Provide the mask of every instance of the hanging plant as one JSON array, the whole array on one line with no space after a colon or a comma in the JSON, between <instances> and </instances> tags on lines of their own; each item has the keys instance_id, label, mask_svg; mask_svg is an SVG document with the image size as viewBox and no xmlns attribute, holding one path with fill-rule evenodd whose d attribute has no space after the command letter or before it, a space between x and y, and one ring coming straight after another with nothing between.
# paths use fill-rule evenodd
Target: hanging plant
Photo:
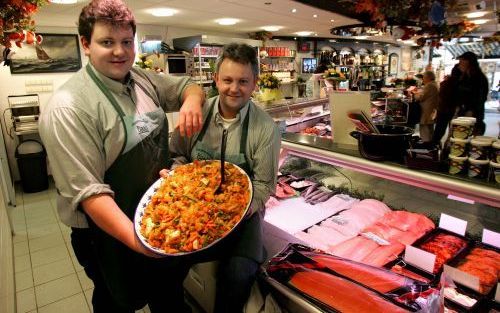
<instances>
[{"instance_id":1,"label":"hanging plant","mask_svg":"<svg viewBox=\"0 0 500 313\"><path fill-rule=\"evenodd\" d=\"M253 33L249 33L248 35L250 39L259 40L261 40L263 43L264 48L267 40L272 39L273 35L271 32L265 31L260 31Z\"/></svg>"},{"instance_id":2,"label":"hanging plant","mask_svg":"<svg viewBox=\"0 0 500 313\"><path fill-rule=\"evenodd\" d=\"M35 28L35 22L32 18L32 15L37 12L38 8L48 3L48 0L2 0L2 4L0 7L0 44L7 48L11 47L11 41L14 41L19 48L22 42L33 43L36 41L41 41L41 37L36 37L34 32Z\"/></svg>"}]
</instances>

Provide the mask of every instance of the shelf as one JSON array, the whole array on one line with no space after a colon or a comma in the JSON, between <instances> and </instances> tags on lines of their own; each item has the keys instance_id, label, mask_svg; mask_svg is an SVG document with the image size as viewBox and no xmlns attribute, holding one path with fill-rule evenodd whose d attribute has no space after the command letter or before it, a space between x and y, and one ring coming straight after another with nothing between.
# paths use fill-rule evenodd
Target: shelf
<instances>
[{"instance_id":1,"label":"shelf","mask_svg":"<svg viewBox=\"0 0 500 313\"><path fill-rule=\"evenodd\" d=\"M266 105L261 105L262 108L269 114L284 112L288 112L290 110L295 110L308 107L315 106L324 105L329 103L329 99L327 98L310 99L304 98L300 98L296 99L286 100L276 102L276 104Z\"/></svg>"},{"instance_id":2,"label":"shelf","mask_svg":"<svg viewBox=\"0 0 500 313\"><path fill-rule=\"evenodd\" d=\"M500 209L500 189L493 183L489 183L484 180L472 179L466 177L456 176L444 173L419 170L412 170L401 164L390 162L376 162L365 159L360 156L357 150L342 149L330 139L318 138L311 139L309 136L285 133L283 136L281 146L288 154L306 158L317 161L347 168L370 175L383 178L401 183L452 196L474 201L495 207Z\"/></svg>"}]
</instances>

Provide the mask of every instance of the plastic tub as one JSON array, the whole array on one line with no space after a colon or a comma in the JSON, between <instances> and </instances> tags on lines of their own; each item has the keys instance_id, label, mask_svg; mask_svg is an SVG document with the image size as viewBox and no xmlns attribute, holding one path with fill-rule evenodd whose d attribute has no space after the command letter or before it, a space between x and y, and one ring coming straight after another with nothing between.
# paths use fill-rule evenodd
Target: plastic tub
<instances>
[{"instance_id":1,"label":"plastic tub","mask_svg":"<svg viewBox=\"0 0 500 313\"><path fill-rule=\"evenodd\" d=\"M450 162L449 171L450 174L458 174L462 173L465 167L465 164L467 160L467 157L459 157L451 155L449 155Z\"/></svg>"},{"instance_id":2,"label":"plastic tub","mask_svg":"<svg viewBox=\"0 0 500 313\"><path fill-rule=\"evenodd\" d=\"M488 170L489 160L478 160L469 158L468 161L469 161L468 172L468 176L472 178L486 178L487 176Z\"/></svg>"},{"instance_id":3,"label":"plastic tub","mask_svg":"<svg viewBox=\"0 0 500 313\"><path fill-rule=\"evenodd\" d=\"M475 123L473 123L469 120L461 119L453 119L451 122L451 130L452 136L453 138L466 139L472 134L473 127Z\"/></svg>"},{"instance_id":4,"label":"plastic tub","mask_svg":"<svg viewBox=\"0 0 500 313\"><path fill-rule=\"evenodd\" d=\"M491 142L477 139L472 139L470 143L469 157L470 159L481 160L489 160L490 149L491 147Z\"/></svg>"},{"instance_id":5,"label":"plastic tub","mask_svg":"<svg viewBox=\"0 0 500 313\"><path fill-rule=\"evenodd\" d=\"M495 162L498 163L500 163L500 141L495 141L497 142L493 142L491 151L491 155L490 159Z\"/></svg>"},{"instance_id":6,"label":"plastic tub","mask_svg":"<svg viewBox=\"0 0 500 313\"><path fill-rule=\"evenodd\" d=\"M450 138L451 145L450 146L450 153L448 154L455 156L463 157L467 155L467 146L470 141L469 139L465 139L455 138L451 137L453 138Z\"/></svg>"},{"instance_id":7,"label":"plastic tub","mask_svg":"<svg viewBox=\"0 0 500 313\"><path fill-rule=\"evenodd\" d=\"M491 170L492 180L499 184L500 184L500 163L495 163L497 162L490 161L490 166Z\"/></svg>"}]
</instances>

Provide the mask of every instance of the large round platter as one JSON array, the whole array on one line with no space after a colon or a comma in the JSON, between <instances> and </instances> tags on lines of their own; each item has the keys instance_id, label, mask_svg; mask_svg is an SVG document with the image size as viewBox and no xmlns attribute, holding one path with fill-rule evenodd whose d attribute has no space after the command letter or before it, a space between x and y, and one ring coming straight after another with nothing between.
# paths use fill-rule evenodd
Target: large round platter
<instances>
[{"instance_id":1,"label":"large round platter","mask_svg":"<svg viewBox=\"0 0 500 313\"><path fill-rule=\"evenodd\" d=\"M166 256L177 256L191 254L206 250L216 244L235 230L245 217L250 207L253 195L253 190L252 183L249 177L241 168L234 164L225 161L226 167L226 174L228 166L234 166L245 177L248 182L249 194L248 201L239 220L232 226L231 230L227 232L221 237L216 239L207 245L195 250L186 252L182 251L172 253L168 253L163 249L152 246L141 232L143 223L145 223L144 218L145 211L156 193L159 191L165 178L160 178L149 187L142 197L136 209L136 212L134 218L134 226L136 234L144 246L149 250L159 255ZM209 160L205 161L195 161L204 164L215 161L220 168L220 161L216 160ZM176 174L176 170L179 171L179 167L169 173L170 177ZM183 166L193 165L193 163L182 165Z\"/></svg>"}]
</instances>

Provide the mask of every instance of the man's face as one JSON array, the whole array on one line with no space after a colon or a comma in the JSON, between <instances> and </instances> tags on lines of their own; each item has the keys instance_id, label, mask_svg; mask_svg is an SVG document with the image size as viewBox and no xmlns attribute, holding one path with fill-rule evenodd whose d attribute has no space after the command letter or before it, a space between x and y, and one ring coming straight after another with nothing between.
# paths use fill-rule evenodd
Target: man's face
<instances>
[{"instance_id":1,"label":"man's face","mask_svg":"<svg viewBox=\"0 0 500 313\"><path fill-rule=\"evenodd\" d=\"M219 92L220 100L220 111L224 118L234 118L241 108L247 103L256 87L256 78L253 72L250 64L242 64L226 58L220 65L218 73L215 74L216 85Z\"/></svg>"},{"instance_id":2,"label":"man's face","mask_svg":"<svg viewBox=\"0 0 500 313\"><path fill-rule=\"evenodd\" d=\"M469 61L464 59L459 59L459 63L458 65L461 72L463 73L467 72L467 71L469 67Z\"/></svg>"},{"instance_id":3,"label":"man's face","mask_svg":"<svg viewBox=\"0 0 500 313\"><path fill-rule=\"evenodd\" d=\"M131 26L115 26L99 21L95 23L90 42L82 36L81 40L85 53L89 58L91 63L97 71L110 78L119 81L123 81L131 68L135 59L134 42L134 34Z\"/></svg>"}]
</instances>

